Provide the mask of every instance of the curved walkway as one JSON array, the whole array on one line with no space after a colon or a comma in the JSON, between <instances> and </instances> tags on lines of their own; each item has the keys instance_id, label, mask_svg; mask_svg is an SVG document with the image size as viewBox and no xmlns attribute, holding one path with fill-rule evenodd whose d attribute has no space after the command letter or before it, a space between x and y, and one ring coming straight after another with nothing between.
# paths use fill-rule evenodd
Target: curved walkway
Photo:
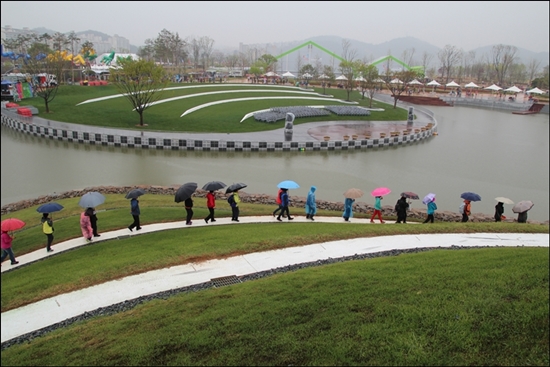
<instances>
[{"instance_id":1,"label":"curved walkway","mask_svg":"<svg viewBox=\"0 0 550 367\"><path fill-rule=\"evenodd\" d=\"M508 246L549 247L549 234L510 233L506 234L480 233L476 234L447 234L401 235L343 240L241 255L225 259L193 263L147 272L49 298L35 303L5 312L1 314L1 343L11 340L115 304L124 303L140 297L211 282L216 278L227 277L234 278L298 264L346 257L363 254L372 254L386 251L425 248L474 247L487 246ZM18 257L19 264L10 269L16 268L77 247L87 245L83 238L77 238L54 245L55 252L47 253L44 249ZM99 241L109 240L163 230L190 227L180 222L151 224L143 226L141 231L130 232L126 229L102 233ZM192 226L239 225L228 218L220 218L215 223L207 224L201 219L196 221ZM265 223L275 221L271 215L263 217L241 217L239 223ZM316 222L342 222L342 217L317 217ZM369 219L352 219L351 224L371 224ZM310 222L304 217L296 217L294 222ZM8 270L10 266L3 266L2 271Z\"/></svg>"}]
</instances>

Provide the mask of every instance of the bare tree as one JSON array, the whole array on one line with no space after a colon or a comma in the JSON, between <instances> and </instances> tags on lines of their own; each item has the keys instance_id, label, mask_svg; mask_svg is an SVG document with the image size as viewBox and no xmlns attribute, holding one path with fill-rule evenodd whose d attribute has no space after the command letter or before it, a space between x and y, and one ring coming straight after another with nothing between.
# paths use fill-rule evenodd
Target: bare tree
<instances>
[{"instance_id":1,"label":"bare tree","mask_svg":"<svg viewBox=\"0 0 550 367\"><path fill-rule=\"evenodd\" d=\"M492 51L491 56L492 63L491 65L496 73L496 77L498 81L499 85L504 85L504 82L507 75L508 70L515 60L517 51L517 48L514 46L499 44L492 47Z\"/></svg>"},{"instance_id":2,"label":"bare tree","mask_svg":"<svg viewBox=\"0 0 550 367\"><path fill-rule=\"evenodd\" d=\"M426 76L432 59L433 59L433 55L428 53L425 51L424 51L421 57L421 64L423 68L424 72L424 76Z\"/></svg>"},{"instance_id":3,"label":"bare tree","mask_svg":"<svg viewBox=\"0 0 550 367\"><path fill-rule=\"evenodd\" d=\"M44 100L46 113L50 113L50 104L55 98L57 94L59 86L58 82L60 79L65 61L60 53L58 53L47 55L40 51L37 47L30 56L25 65L25 71L31 75L30 82L32 88L35 95Z\"/></svg>"},{"instance_id":4,"label":"bare tree","mask_svg":"<svg viewBox=\"0 0 550 367\"><path fill-rule=\"evenodd\" d=\"M412 67L414 54L415 52L415 48L409 48L411 49L407 49L402 52L402 56L401 60L406 64ZM404 71L404 66L403 69Z\"/></svg>"},{"instance_id":5,"label":"bare tree","mask_svg":"<svg viewBox=\"0 0 550 367\"><path fill-rule=\"evenodd\" d=\"M200 46L201 50L201 59L203 66L203 71L204 71L210 66L209 63L211 57L213 45L214 45L214 40L209 38L210 37L203 36L199 41Z\"/></svg>"},{"instance_id":6,"label":"bare tree","mask_svg":"<svg viewBox=\"0 0 550 367\"><path fill-rule=\"evenodd\" d=\"M74 59L75 56L75 43L80 41L80 38L78 38L75 32L71 31L67 36L67 40L70 44L71 50L71 54ZM74 64L72 60L71 61L71 80L74 84Z\"/></svg>"},{"instance_id":7,"label":"bare tree","mask_svg":"<svg viewBox=\"0 0 550 367\"><path fill-rule=\"evenodd\" d=\"M532 58L527 66L528 78L529 84L530 84L537 74L540 68L541 64L541 62L537 60L533 59Z\"/></svg>"},{"instance_id":8,"label":"bare tree","mask_svg":"<svg viewBox=\"0 0 550 367\"><path fill-rule=\"evenodd\" d=\"M350 101L350 94L353 89L355 85L354 77L356 73L356 68L355 59L357 56L357 49L351 49L351 42L343 38L342 43L342 55L343 61L341 61L339 66L341 73L345 76L347 80L343 81L347 94L347 100Z\"/></svg>"},{"instance_id":9,"label":"bare tree","mask_svg":"<svg viewBox=\"0 0 550 367\"><path fill-rule=\"evenodd\" d=\"M455 46L447 45L437 54L441 64L441 69L442 75L445 75L446 79L446 83L448 83L452 71L454 66L460 61L463 51L459 49L458 50Z\"/></svg>"}]
</instances>

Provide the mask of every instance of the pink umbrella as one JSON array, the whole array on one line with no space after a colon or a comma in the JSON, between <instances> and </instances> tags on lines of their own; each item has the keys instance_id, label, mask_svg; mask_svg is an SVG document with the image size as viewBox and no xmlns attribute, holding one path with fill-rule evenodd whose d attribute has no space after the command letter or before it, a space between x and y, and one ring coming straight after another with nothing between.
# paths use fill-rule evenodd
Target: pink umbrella
<instances>
[{"instance_id":1,"label":"pink umbrella","mask_svg":"<svg viewBox=\"0 0 550 367\"><path fill-rule=\"evenodd\" d=\"M391 191L389 188L385 187L381 187L374 189L371 193L371 194L373 197L380 196L384 196L392 192Z\"/></svg>"}]
</instances>

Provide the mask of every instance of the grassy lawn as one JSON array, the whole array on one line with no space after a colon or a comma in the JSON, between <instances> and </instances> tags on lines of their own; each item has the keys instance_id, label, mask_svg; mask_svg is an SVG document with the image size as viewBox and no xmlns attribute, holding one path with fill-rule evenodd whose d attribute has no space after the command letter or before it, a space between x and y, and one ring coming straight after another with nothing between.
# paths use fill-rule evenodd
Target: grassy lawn
<instances>
[{"instance_id":1,"label":"grassy lawn","mask_svg":"<svg viewBox=\"0 0 550 367\"><path fill-rule=\"evenodd\" d=\"M114 98L98 102L76 105L87 100L119 94L118 90L112 85L89 87L74 85L60 86L57 96L50 104L51 113L46 114L43 101L37 97L23 100L20 105L31 105L38 108L40 117L53 120L89 125L130 129L141 129L176 132L198 132L235 133L273 130L284 126L284 120L273 123L256 122L252 117L240 123L241 119L248 113L273 107L287 106L346 105L337 101L347 99L347 93L339 89L326 89L326 94L334 95L334 102L295 99L277 100L255 100L220 104L199 110L183 117L179 117L184 111L202 104L227 99L276 96L297 97L306 95L296 93L300 91L290 86L284 88L275 86L244 84L236 86L220 84L172 84L167 87L195 87L183 89L167 90L162 93L162 99L172 98L194 94L225 91L226 93L195 96L156 105L146 110L144 115L146 127L137 127L139 116L124 97ZM340 120L389 121L403 121L407 119L407 111L381 102L373 101L372 108L385 108L384 112L372 112L370 116L332 116L309 118L296 118L295 124L311 122ZM349 96L352 101L358 102L357 106L370 107L368 98L362 99L356 90ZM317 93L322 94L323 88L314 88ZM249 93L244 90L255 90ZM269 92L258 92L265 89Z\"/></svg>"}]
</instances>

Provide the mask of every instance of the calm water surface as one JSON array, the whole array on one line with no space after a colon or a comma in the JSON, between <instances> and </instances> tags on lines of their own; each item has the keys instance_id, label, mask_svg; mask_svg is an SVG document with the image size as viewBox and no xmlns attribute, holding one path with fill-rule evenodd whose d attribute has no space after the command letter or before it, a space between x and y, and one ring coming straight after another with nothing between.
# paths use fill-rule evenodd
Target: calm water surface
<instances>
[{"instance_id":1,"label":"calm water surface","mask_svg":"<svg viewBox=\"0 0 550 367\"><path fill-rule=\"evenodd\" d=\"M311 185L317 186L317 199L336 201L343 200L342 192L351 187L361 188L367 194L359 200L374 203L368 192L379 186L387 186L393 190L383 201L383 205L393 205L402 191L414 191L422 197L430 192L436 193L439 210L457 211L461 201L460 194L465 191L472 191L481 195L483 201L472 204L473 213L494 214L495 196L504 196L516 201L531 200L536 204L529 213L529 219L544 221L548 219L549 197L549 116L545 114L522 116L507 112L467 107L430 107L437 117L439 136L412 145L363 151L301 152L262 153L258 152L186 152L115 148L81 145L28 136L2 127L1 205L52 193L103 185L178 185L192 181L201 185L212 180L220 180L226 183L243 182L248 185L244 192L275 194L277 182L289 179L298 182L302 187L291 191L291 195L305 197ZM505 216L514 217L510 205L505 205ZM420 201L414 201L412 207L424 208Z\"/></svg>"}]
</instances>

